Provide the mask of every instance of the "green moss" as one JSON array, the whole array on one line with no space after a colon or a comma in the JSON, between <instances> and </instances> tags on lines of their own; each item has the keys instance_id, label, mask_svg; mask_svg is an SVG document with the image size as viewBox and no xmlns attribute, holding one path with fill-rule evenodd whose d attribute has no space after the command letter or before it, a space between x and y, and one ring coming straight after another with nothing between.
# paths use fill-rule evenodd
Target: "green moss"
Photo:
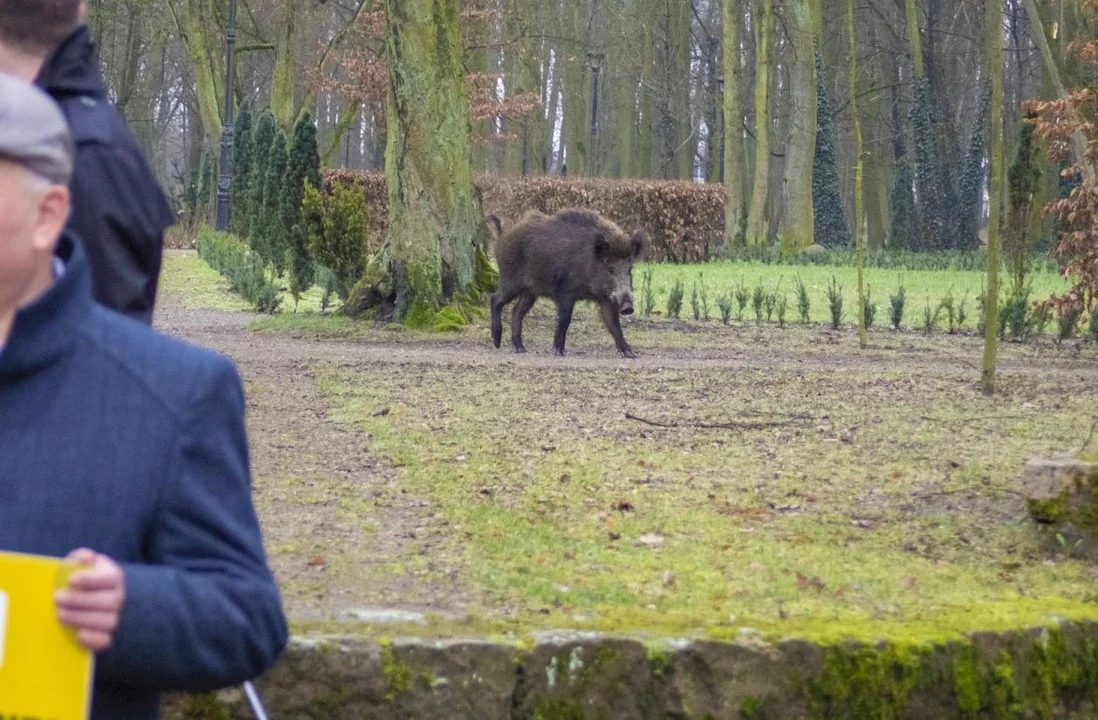
<instances>
[{"instance_id":1,"label":"green moss","mask_svg":"<svg viewBox=\"0 0 1098 720\"><path fill-rule=\"evenodd\" d=\"M1038 522L1050 524L1058 522L1062 519L1068 508L1068 501L1066 496L1061 496L1048 500L1027 499L1027 505L1030 515Z\"/></svg>"},{"instance_id":2,"label":"green moss","mask_svg":"<svg viewBox=\"0 0 1098 720\"><path fill-rule=\"evenodd\" d=\"M1020 700L1015 674L1015 668L1013 659L1009 653L1004 650L1000 654L999 660L992 669L989 681L989 690L991 713L996 720L1014 720L1021 717L1024 711L1024 707Z\"/></svg>"},{"instance_id":3,"label":"green moss","mask_svg":"<svg viewBox=\"0 0 1098 720\"><path fill-rule=\"evenodd\" d=\"M435 315L432 326L436 332L458 331L469 325L469 319L462 309L452 305L443 308Z\"/></svg>"},{"instance_id":4,"label":"green moss","mask_svg":"<svg viewBox=\"0 0 1098 720\"><path fill-rule=\"evenodd\" d=\"M763 701L760 697L751 696L743 700L740 706L740 717L744 720L753 720L758 717L763 705Z\"/></svg>"},{"instance_id":5,"label":"green moss","mask_svg":"<svg viewBox=\"0 0 1098 720\"><path fill-rule=\"evenodd\" d=\"M491 262L484 247L478 247L476 252L474 281L475 285L475 291L482 293L494 293L498 288L498 271Z\"/></svg>"},{"instance_id":6,"label":"green moss","mask_svg":"<svg viewBox=\"0 0 1098 720\"><path fill-rule=\"evenodd\" d=\"M534 703L533 720L587 720L579 701L574 699L554 697L541 699Z\"/></svg>"},{"instance_id":7,"label":"green moss","mask_svg":"<svg viewBox=\"0 0 1098 720\"><path fill-rule=\"evenodd\" d=\"M383 638L380 643L382 669L387 681L386 701L392 703L400 693L409 692L412 688L412 669L407 665L399 662L395 659L391 641Z\"/></svg>"},{"instance_id":8,"label":"green moss","mask_svg":"<svg viewBox=\"0 0 1098 720\"><path fill-rule=\"evenodd\" d=\"M981 681L976 654L973 648L966 647L954 657L953 666L954 691L960 708L965 717L972 718L976 717L982 705Z\"/></svg>"},{"instance_id":9,"label":"green moss","mask_svg":"<svg viewBox=\"0 0 1098 720\"><path fill-rule=\"evenodd\" d=\"M418 328L428 328L433 326L437 314L435 310L425 305L416 305L411 308L405 316L403 322L406 327L415 329Z\"/></svg>"},{"instance_id":10,"label":"green moss","mask_svg":"<svg viewBox=\"0 0 1098 720\"><path fill-rule=\"evenodd\" d=\"M900 716L911 691L924 676L926 652L924 648L888 643L874 647L839 645L826 649L823 669L819 676L810 683L810 705L815 717L857 720L892 720Z\"/></svg>"},{"instance_id":11,"label":"green moss","mask_svg":"<svg viewBox=\"0 0 1098 720\"><path fill-rule=\"evenodd\" d=\"M662 644L650 644L646 646L647 654L651 670L656 677L662 677L671 666L672 658L671 652Z\"/></svg>"},{"instance_id":12,"label":"green moss","mask_svg":"<svg viewBox=\"0 0 1098 720\"><path fill-rule=\"evenodd\" d=\"M211 693L206 694L186 696L180 704L178 718L182 720L231 720L232 714L229 708L217 698L216 694Z\"/></svg>"}]
</instances>

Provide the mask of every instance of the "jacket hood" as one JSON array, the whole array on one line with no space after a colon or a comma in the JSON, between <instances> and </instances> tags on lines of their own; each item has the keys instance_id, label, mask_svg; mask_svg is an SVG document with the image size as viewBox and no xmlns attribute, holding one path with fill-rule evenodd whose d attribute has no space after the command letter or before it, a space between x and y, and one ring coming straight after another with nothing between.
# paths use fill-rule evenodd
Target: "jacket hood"
<instances>
[{"instance_id":1,"label":"jacket hood","mask_svg":"<svg viewBox=\"0 0 1098 720\"><path fill-rule=\"evenodd\" d=\"M81 26L62 42L46 61L35 82L40 87L51 95L81 94L106 97L106 88L96 62L96 46L87 26Z\"/></svg>"}]
</instances>

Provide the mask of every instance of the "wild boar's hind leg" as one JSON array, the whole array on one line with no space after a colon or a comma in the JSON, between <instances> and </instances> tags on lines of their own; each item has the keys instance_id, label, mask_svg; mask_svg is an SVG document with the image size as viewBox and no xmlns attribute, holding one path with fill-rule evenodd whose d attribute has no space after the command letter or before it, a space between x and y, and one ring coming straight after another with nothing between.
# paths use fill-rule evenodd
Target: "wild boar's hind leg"
<instances>
[{"instance_id":1,"label":"wild boar's hind leg","mask_svg":"<svg viewBox=\"0 0 1098 720\"><path fill-rule=\"evenodd\" d=\"M520 294L521 290L505 285L501 282L500 288L491 298L492 337L494 345L497 349L501 346L502 330L502 308L509 303Z\"/></svg>"},{"instance_id":2,"label":"wild boar's hind leg","mask_svg":"<svg viewBox=\"0 0 1098 720\"><path fill-rule=\"evenodd\" d=\"M518 299L515 303L512 310L512 342L516 353L522 353L526 352L522 338L522 330L524 318L536 302L537 296L531 293L527 292L520 295Z\"/></svg>"},{"instance_id":3,"label":"wild boar's hind leg","mask_svg":"<svg viewBox=\"0 0 1098 720\"><path fill-rule=\"evenodd\" d=\"M623 333L620 322L620 318L616 309L609 302L602 302L600 306L601 315L604 323L614 339L617 349L627 358L635 358L636 356L625 339Z\"/></svg>"},{"instance_id":4,"label":"wild boar's hind leg","mask_svg":"<svg viewBox=\"0 0 1098 720\"><path fill-rule=\"evenodd\" d=\"M565 340L572 318L575 302L571 297L557 298L558 322L554 344L554 350L557 355L563 356L565 353Z\"/></svg>"}]
</instances>

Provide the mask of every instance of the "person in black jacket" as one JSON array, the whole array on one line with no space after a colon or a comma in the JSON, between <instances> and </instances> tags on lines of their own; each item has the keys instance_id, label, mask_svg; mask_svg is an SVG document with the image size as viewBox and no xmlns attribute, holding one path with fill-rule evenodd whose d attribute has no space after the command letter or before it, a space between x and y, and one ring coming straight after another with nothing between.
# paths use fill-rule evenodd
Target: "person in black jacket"
<instances>
[{"instance_id":1,"label":"person in black jacket","mask_svg":"<svg viewBox=\"0 0 1098 720\"><path fill-rule=\"evenodd\" d=\"M175 220L170 206L124 121L109 100L96 60L94 43L83 21L84 4L78 0L0 0L0 72L36 83L59 104L71 128L76 145L75 167L71 184L72 210L67 229L82 239L91 265L95 300L109 308L151 325L161 265L164 232Z\"/></svg>"}]
</instances>

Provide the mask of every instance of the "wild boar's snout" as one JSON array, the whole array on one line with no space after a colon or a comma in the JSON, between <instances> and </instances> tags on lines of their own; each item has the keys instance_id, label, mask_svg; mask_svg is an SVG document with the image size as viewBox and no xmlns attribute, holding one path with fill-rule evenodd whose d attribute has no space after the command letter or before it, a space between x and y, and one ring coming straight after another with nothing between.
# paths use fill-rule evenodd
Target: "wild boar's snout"
<instances>
[{"instance_id":1,"label":"wild boar's snout","mask_svg":"<svg viewBox=\"0 0 1098 720\"><path fill-rule=\"evenodd\" d=\"M631 315L634 311L632 291L632 280L631 267L620 264L612 270L614 287L611 298L619 313L623 315Z\"/></svg>"}]
</instances>

